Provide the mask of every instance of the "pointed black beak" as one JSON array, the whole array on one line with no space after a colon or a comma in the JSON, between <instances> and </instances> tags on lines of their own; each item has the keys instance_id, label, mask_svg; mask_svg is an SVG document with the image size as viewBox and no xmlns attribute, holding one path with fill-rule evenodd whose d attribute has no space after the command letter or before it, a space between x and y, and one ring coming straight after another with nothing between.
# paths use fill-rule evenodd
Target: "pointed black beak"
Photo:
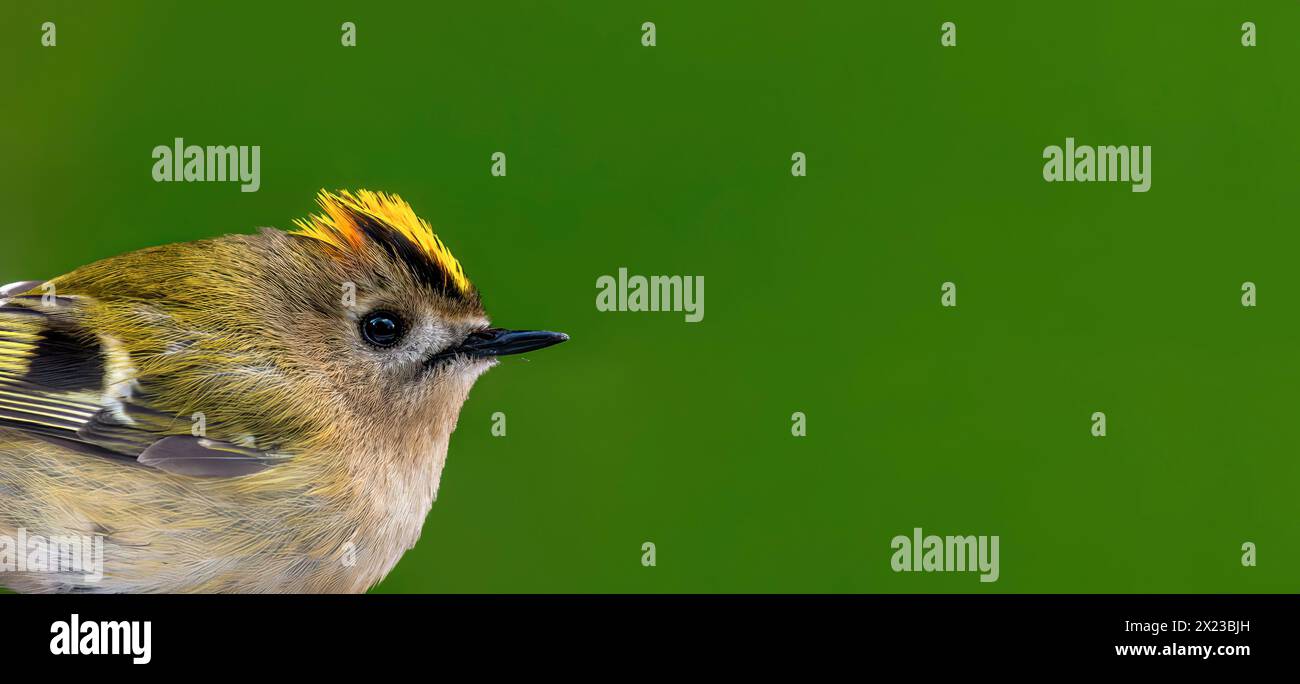
<instances>
[{"instance_id":1,"label":"pointed black beak","mask_svg":"<svg viewBox=\"0 0 1300 684\"><path fill-rule=\"evenodd\" d=\"M569 336L560 332L511 330L491 328L471 333L460 347L461 352L477 356L500 356L523 353L540 349L567 341Z\"/></svg>"},{"instance_id":2,"label":"pointed black beak","mask_svg":"<svg viewBox=\"0 0 1300 684\"><path fill-rule=\"evenodd\" d=\"M477 357L491 357L518 354L541 349L569 340L569 335L560 332L510 330L495 328L490 328L472 332L462 344L443 351L426 361L426 365L461 354Z\"/></svg>"}]
</instances>

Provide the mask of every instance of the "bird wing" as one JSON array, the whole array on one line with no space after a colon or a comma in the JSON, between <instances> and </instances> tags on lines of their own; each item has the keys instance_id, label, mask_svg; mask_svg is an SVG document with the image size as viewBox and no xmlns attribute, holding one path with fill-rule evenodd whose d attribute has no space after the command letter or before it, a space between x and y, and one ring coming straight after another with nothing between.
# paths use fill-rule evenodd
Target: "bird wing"
<instances>
[{"instance_id":1,"label":"bird wing","mask_svg":"<svg viewBox=\"0 0 1300 684\"><path fill-rule=\"evenodd\" d=\"M79 325L75 311L88 303L84 298L54 295L52 291L35 292L43 287L41 281L25 281L0 288L0 428L9 428L74 451L126 461L177 474L207 477L232 477L260 471L283 459L264 450L191 434L190 418L157 410L153 398L129 369L129 360L111 350L104 339Z\"/></svg>"}]
</instances>

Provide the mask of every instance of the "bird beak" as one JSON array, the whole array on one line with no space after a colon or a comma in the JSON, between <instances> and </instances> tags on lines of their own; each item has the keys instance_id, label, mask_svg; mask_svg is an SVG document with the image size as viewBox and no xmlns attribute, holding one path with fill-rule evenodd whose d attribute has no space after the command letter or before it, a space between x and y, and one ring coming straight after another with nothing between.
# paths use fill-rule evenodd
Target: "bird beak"
<instances>
[{"instance_id":1,"label":"bird beak","mask_svg":"<svg viewBox=\"0 0 1300 684\"><path fill-rule=\"evenodd\" d=\"M569 336L563 333L546 331L520 331L495 328L487 328L470 333L466 340L459 345L445 350L427 359L424 363L428 367L447 359L462 355L478 358L486 358L523 353L548 347L569 340Z\"/></svg>"},{"instance_id":2,"label":"bird beak","mask_svg":"<svg viewBox=\"0 0 1300 684\"><path fill-rule=\"evenodd\" d=\"M563 333L546 331L509 330L497 328L491 328L472 332L458 350L471 356L488 357L518 354L541 349L570 340L569 336Z\"/></svg>"}]
</instances>

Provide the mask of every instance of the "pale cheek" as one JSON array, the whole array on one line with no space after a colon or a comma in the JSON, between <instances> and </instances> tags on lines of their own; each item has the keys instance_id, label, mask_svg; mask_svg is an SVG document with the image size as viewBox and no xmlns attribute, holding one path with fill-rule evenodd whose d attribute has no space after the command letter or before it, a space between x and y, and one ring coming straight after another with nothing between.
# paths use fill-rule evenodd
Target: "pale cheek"
<instances>
[{"instance_id":1,"label":"pale cheek","mask_svg":"<svg viewBox=\"0 0 1300 684\"><path fill-rule=\"evenodd\" d=\"M437 398L446 399L454 401L463 401L478 378L499 362L495 359L460 359L444 370L430 388L432 394Z\"/></svg>"},{"instance_id":2,"label":"pale cheek","mask_svg":"<svg viewBox=\"0 0 1300 684\"><path fill-rule=\"evenodd\" d=\"M467 391L478 378L500 362L496 358L490 359L475 359L466 361L462 367L457 370L457 375L464 385Z\"/></svg>"}]
</instances>

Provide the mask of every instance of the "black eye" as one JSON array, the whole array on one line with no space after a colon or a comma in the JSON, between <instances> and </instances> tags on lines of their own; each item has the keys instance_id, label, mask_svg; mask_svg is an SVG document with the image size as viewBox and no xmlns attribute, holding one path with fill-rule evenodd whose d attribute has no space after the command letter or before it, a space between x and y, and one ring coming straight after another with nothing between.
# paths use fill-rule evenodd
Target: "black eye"
<instances>
[{"instance_id":1,"label":"black eye","mask_svg":"<svg viewBox=\"0 0 1300 684\"><path fill-rule=\"evenodd\" d=\"M384 311L376 311L368 314L361 320L360 327L363 338L371 344L381 347L391 347L402 337L403 329L400 318L394 314Z\"/></svg>"}]
</instances>

